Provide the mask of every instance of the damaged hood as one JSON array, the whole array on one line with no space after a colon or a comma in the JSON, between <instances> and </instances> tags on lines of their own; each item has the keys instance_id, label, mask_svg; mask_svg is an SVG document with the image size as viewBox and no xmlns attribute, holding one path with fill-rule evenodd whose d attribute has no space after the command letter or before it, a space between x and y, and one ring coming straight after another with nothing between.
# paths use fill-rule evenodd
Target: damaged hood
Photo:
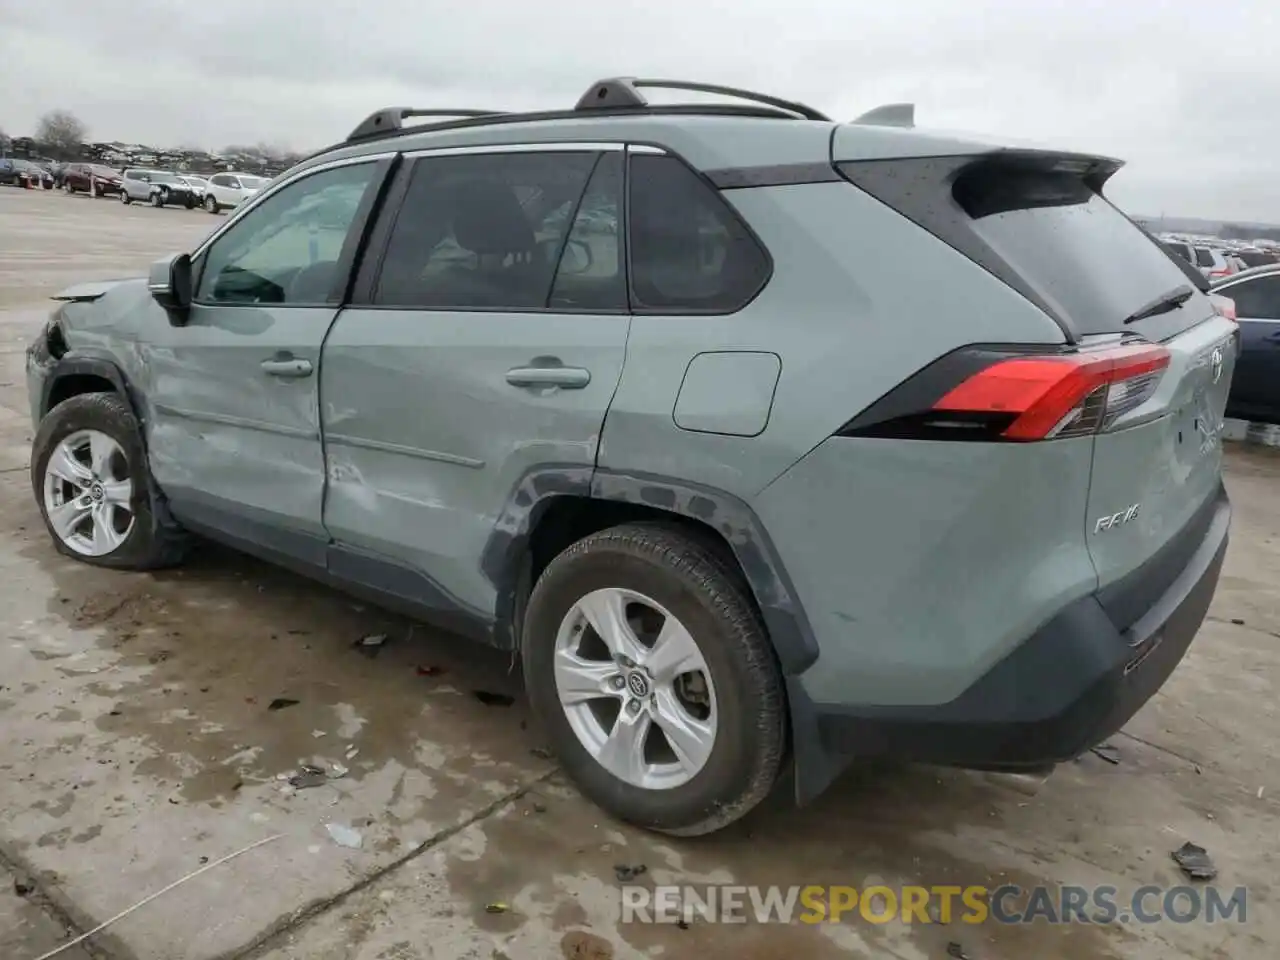
<instances>
[{"instance_id":1,"label":"damaged hood","mask_svg":"<svg viewBox=\"0 0 1280 960\"><path fill-rule=\"evenodd\" d=\"M74 285L52 296L52 300L68 302L94 302L110 290L123 284L131 284L136 283L145 284L145 278L128 278L123 279L92 281Z\"/></svg>"}]
</instances>

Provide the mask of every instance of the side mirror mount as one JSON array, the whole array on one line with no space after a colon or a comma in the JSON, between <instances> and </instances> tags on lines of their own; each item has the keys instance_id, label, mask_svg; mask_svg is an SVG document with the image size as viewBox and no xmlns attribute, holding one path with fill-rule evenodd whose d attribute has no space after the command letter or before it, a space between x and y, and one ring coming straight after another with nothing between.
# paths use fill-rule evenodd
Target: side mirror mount
<instances>
[{"instance_id":1,"label":"side mirror mount","mask_svg":"<svg viewBox=\"0 0 1280 960\"><path fill-rule=\"evenodd\" d=\"M151 267L148 282L149 291L158 304L168 312L171 324L178 326L185 324L192 299L192 270L190 254L182 253L173 255L154 262Z\"/></svg>"}]
</instances>

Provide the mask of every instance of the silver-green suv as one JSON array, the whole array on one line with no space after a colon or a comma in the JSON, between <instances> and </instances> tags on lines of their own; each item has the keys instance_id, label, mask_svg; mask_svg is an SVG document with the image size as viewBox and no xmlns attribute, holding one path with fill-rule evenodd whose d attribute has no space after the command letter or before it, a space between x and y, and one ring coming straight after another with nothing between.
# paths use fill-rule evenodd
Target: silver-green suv
<instances>
[{"instance_id":1,"label":"silver-green suv","mask_svg":"<svg viewBox=\"0 0 1280 960\"><path fill-rule=\"evenodd\" d=\"M28 355L35 495L59 550L91 563L135 570L179 561L192 533L218 539L521 655L529 697L565 767L587 794L619 817L676 834L710 832L744 815L789 767L798 801L814 797L850 757L879 755L988 768L1036 768L1075 756L1121 726L1173 671L1205 616L1226 547L1229 510L1221 479L1221 430L1238 333L1167 255L1101 194L1118 162L919 132L902 105L839 124L798 103L696 84L612 79L594 84L574 109L540 115L387 109L275 180L195 249L154 265L149 279L70 288ZM734 95L740 105L651 105L639 91L649 85Z\"/></svg>"}]
</instances>

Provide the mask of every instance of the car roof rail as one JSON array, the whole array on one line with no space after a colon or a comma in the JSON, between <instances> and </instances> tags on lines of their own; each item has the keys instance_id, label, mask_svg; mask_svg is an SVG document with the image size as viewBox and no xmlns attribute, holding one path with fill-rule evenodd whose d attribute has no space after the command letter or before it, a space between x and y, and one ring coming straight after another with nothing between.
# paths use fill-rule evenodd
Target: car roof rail
<instances>
[{"instance_id":1,"label":"car roof rail","mask_svg":"<svg viewBox=\"0 0 1280 960\"><path fill-rule=\"evenodd\" d=\"M872 125L914 128L914 119L915 105L911 103L892 103L877 107L857 117L852 123L863 125Z\"/></svg>"},{"instance_id":2,"label":"car roof rail","mask_svg":"<svg viewBox=\"0 0 1280 960\"><path fill-rule=\"evenodd\" d=\"M819 111L804 104L734 87L679 80L617 77L599 80L586 91L576 104L576 111L619 111L628 109L645 110L652 106L639 88L677 90L718 95L751 101L772 108L774 115L830 122L830 118ZM707 112L717 112L712 108Z\"/></svg>"},{"instance_id":3,"label":"car roof rail","mask_svg":"<svg viewBox=\"0 0 1280 960\"><path fill-rule=\"evenodd\" d=\"M374 112L364 119L347 137L347 141L361 140L372 136L402 129L406 119L422 117L455 118L481 118L501 115L502 111L467 109L422 109L407 107L388 107Z\"/></svg>"}]
</instances>

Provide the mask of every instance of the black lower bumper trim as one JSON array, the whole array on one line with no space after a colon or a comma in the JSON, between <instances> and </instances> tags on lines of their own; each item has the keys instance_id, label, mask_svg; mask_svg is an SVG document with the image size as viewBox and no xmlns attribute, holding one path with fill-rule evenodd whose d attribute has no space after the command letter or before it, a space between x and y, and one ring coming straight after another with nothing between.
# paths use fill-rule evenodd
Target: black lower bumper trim
<instances>
[{"instance_id":1,"label":"black lower bumper trim","mask_svg":"<svg viewBox=\"0 0 1280 960\"><path fill-rule=\"evenodd\" d=\"M807 702L799 683L790 684L794 723L812 725L820 750L802 749L797 731L797 793L802 800L817 793L833 774L819 770L807 777L799 766L807 760L876 756L981 769L1032 769L1074 758L1120 729L1163 684L1183 657L1203 621L1216 588L1227 546L1230 509L1224 489L1206 508L1206 522L1190 526L1199 542L1182 556L1185 562L1175 577L1153 567L1151 575L1163 577L1165 589L1152 599L1149 583L1131 582L1125 586L1146 599L1141 615L1124 630L1118 627L1096 594L1068 606L955 700L937 706L855 707Z\"/></svg>"}]
</instances>

